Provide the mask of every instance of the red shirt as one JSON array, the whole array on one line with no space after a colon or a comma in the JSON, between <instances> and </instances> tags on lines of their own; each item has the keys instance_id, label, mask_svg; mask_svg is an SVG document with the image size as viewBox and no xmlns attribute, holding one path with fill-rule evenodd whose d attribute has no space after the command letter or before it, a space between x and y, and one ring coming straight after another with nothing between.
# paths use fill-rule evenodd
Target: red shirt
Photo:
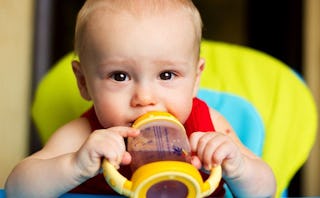
<instances>
[{"instance_id":1,"label":"red shirt","mask_svg":"<svg viewBox=\"0 0 320 198\"><path fill-rule=\"evenodd\" d=\"M188 137L194 132L200 131L205 132L211 131L215 131L212 121L210 116L209 109L206 103L197 98L193 99L193 105L192 110L187 120L184 124ZM109 187L104 178L103 174L98 174L98 175L88 180L72 190L71 192L75 193L98 194L118 194L114 190ZM97 118L93 107L86 112L81 116L88 119L91 125L92 131L103 128L99 122ZM219 186L215 191L210 197L223 197L225 193L223 186L224 183L222 179ZM132 173L129 165L125 166L120 166L119 172L127 178L131 178ZM208 178L207 174L200 172L204 180Z\"/></svg>"}]
</instances>

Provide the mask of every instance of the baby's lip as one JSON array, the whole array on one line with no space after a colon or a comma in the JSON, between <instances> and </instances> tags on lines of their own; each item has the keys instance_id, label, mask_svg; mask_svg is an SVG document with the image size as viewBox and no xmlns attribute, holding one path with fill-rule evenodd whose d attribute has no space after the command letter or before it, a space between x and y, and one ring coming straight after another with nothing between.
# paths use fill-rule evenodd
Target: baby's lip
<instances>
[{"instance_id":1,"label":"baby's lip","mask_svg":"<svg viewBox=\"0 0 320 198\"><path fill-rule=\"evenodd\" d=\"M136 120L143 115L145 114L143 113L141 114L140 114L134 119L130 122L127 124L131 127L132 127Z\"/></svg>"},{"instance_id":2,"label":"baby's lip","mask_svg":"<svg viewBox=\"0 0 320 198\"><path fill-rule=\"evenodd\" d=\"M133 126L135 122L138 117L134 119L133 119L128 122L128 126L131 127Z\"/></svg>"}]
</instances>

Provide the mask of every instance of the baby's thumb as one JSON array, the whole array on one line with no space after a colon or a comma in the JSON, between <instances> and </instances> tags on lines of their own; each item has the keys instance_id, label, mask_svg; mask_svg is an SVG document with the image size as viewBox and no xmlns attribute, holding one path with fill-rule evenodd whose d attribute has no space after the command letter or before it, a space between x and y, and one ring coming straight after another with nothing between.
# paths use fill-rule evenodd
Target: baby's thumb
<instances>
[{"instance_id":1,"label":"baby's thumb","mask_svg":"<svg viewBox=\"0 0 320 198\"><path fill-rule=\"evenodd\" d=\"M122 158L121 163L121 164L126 165L130 164L132 159L131 155L127 152L125 152Z\"/></svg>"}]
</instances>

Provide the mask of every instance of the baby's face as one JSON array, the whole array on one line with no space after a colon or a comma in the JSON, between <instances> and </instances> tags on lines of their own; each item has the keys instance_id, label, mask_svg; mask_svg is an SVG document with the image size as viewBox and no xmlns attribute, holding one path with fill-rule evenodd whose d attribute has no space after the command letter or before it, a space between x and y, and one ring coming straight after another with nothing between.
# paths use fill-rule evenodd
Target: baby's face
<instances>
[{"instance_id":1,"label":"baby's face","mask_svg":"<svg viewBox=\"0 0 320 198\"><path fill-rule=\"evenodd\" d=\"M165 15L156 15L144 17L135 17L125 13L111 14L100 12L93 15L88 24L85 36L85 52L81 60L81 69L85 77L88 94L94 103L97 115L102 125L108 127L121 125L130 126L137 117L149 111L166 111L174 115L182 122L186 121L192 106L192 99L196 94L198 82L203 66L203 61L198 59L197 52L198 48L195 44L195 32L191 21L185 18L186 16L180 13L169 13Z\"/></svg>"}]
</instances>

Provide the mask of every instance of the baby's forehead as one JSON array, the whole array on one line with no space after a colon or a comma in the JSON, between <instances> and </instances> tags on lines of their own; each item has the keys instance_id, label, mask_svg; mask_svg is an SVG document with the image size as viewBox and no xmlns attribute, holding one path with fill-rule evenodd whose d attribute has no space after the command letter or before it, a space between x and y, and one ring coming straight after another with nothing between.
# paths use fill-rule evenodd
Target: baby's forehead
<instances>
[{"instance_id":1,"label":"baby's forehead","mask_svg":"<svg viewBox=\"0 0 320 198\"><path fill-rule=\"evenodd\" d=\"M201 26L202 28L201 18L198 12L190 0L119 0L88 0L78 14L75 39L75 48L78 53L83 49L82 47L86 42L87 36L91 37L94 32L88 31L92 26L95 30L98 26L107 24L109 19L111 23L118 20L114 16L128 17L132 19L144 20L156 15L156 18L169 18L173 18L176 20L182 20L191 25L193 30L196 42L196 45L199 45L201 38ZM177 23L182 25L183 23Z\"/></svg>"},{"instance_id":2,"label":"baby's forehead","mask_svg":"<svg viewBox=\"0 0 320 198\"><path fill-rule=\"evenodd\" d=\"M185 11L178 6L180 4L172 2L180 2L180 0L113 0L88 0L80 11L78 16L76 30L76 42L81 42L84 38L83 36L90 34L90 31L86 31L92 28L90 27L95 27L107 24L109 22L115 22L121 18L138 19L134 22L144 21L143 20L154 17L162 18L169 17L185 21L187 20L192 22L193 29L199 33L197 25L193 22L193 18L191 14ZM181 17L177 17L180 15Z\"/></svg>"}]
</instances>

